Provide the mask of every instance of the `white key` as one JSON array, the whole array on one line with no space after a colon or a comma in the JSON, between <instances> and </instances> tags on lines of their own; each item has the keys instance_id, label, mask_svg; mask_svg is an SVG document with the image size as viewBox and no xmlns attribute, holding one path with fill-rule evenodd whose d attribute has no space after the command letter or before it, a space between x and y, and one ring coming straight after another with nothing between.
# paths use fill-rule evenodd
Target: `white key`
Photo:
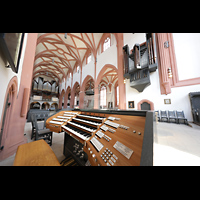
<instances>
[{"instance_id":1,"label":"white key","mask_svg":"<svg viewBox=\"0 0 200 200\"><path fill-rule=\"evenodd\" d=\"M51 121L49 121L49 123L58 124L58 125L62 125L64 122Z\"/></svg>"},{"instance_id":2,"label":"white key","mask_svg":"<svg viewBox=\"0 0 200 200\"><path fill-rule=\"evenodd\" d=\"M68 131L80 138L84 140L88 140L86 139L88 138L79 133L73 130L68 127L64 126L61 127Z\"/></svg>"}]
</instances>

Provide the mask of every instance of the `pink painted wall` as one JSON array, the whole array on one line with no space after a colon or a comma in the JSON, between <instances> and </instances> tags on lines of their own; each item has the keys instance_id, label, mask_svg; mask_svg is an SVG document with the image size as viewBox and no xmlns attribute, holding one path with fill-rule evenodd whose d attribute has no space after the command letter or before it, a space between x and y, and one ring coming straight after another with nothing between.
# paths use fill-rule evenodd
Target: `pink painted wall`
<instances>
[{"instance_id":1,"label":"pink painted wall","mask_svg":"<svg viewBox=\"0 0 200 200\"><path fill-rule=\"evenodd\" d=\"M3 137L5 138L3 142L4 149L0 152L0 160L2 160L8 157L14 153L16 152L18 146L22 144L27 142L25 137L24 136L24 128L26 121L26 115L22 117L21 116L21 111L23 99L24 91L25 87L31 89L32 79L33 66L34 62L35 53L37 38L37 33L29 33L28 35L27 42L24 59L22 69L21 80L18 95L12 110L12 115L9 120L10 125L7 131ZM7 94L6 96L3 98L6 98ZM28 102L27 105L25 106L28 106Z\"/></svg>"}]
</instances>

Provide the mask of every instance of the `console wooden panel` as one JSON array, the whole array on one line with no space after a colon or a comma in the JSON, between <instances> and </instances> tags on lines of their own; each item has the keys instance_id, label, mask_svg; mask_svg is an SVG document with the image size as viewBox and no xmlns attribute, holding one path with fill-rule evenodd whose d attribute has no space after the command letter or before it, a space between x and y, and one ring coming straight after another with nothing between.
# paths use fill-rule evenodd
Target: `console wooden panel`
<instances>
[{"instance_id":1,"label":"console wooden panel","mask_svg":"<svg viewBox=\"0 0 200 200\"><path fill-rule=\"evenodd\" d=\"M84 110L79 110L77 111L67 111L76 113L72 118L62 124L63 125L51 124L49 123L52 119L58 116L63 116L66 111L61 111L50 117L47 121L46 126L53 131L58 132L65 131L65 133L73 137L77 141L84 144L83 151L88 155L88 159L92 166L130 166L149 165L153 165L153 116L152 112L146 111L110 111L90 110L92 111ZM82 132L79 132L79 127L76 127L76 125L68 124L69 121L73 122L78 124L78 120L73 120L73 118L81 119L100 124L90 127L95 129L90 135L88 131L83 129ZM115 142L123 144L121 147L125 153L129 151L133 152L129 159L118 150L113 146L117 143ZM98 152L98 150L91 141L95 137L103 146ZM107 141L104 137L100 138L96 134L99 130L103 133L111 139ZM106 125L106 121L107 121L119 124L118 128L115 128L107 124ZM111 132L108 130L105 131L100 128L103 126L105 126L111 130ZM90 116L85 118L78 116L76 116L80 114ZM100 120L91 117L101 117L104 119ZM78 125L84 126L88 124L83 122ZM108 118L110 117L116 118L113 121ZM83 135L86 137L79 137L78 133ZM75 129L72 131L70 131L70 127ZM123 128L123 126L129 127L127 129ZM143 143L145 137L145 147ZM68 127L67 131L65 127ZM116 132L112 133L112 130Z\"/></svg>"},{"instance_id":2,"label":"console wooden panel","mask_svg":"<svg viewBox=\"0 0 200 200\"><path fill-rule=\"evenodd\" d=\"M114 133L112 133L107 130L108 131L101 131L111 138L109 142L102 138L97 137L97 139L105 146L98 152L95 148L90 142L91 141L86 141L86 146L84 146L84 151L88 154L88 158L91 164L97 167L99 163L102 167L107 165L107 163L105 163L101 157L102 153L108 148L111 152L117 156L118 158L114 164L114 166L124 166L128 165L135 166L139 166L141 157L143 140L145 123L145 117L135 116L110 115L113 117L120 118L119 122L115 120L113 122L121 124L129 127L128 130L123 129L118 127L117 129L113 128L111 128L117 131ZM130 158L131 159L128 159L113 147L113 145L118 141L134 151ZM91 156L95 153L95 157ZM140 136L138 133L139 131L141 134ZM91 136L95 138L95 135ZM93 151L91 155L90 151ZM89 151L88 148L92 149ZM135 133L132 131L136 131ZM105 116L108 117L109 115Z\"/></svg>"}]
</instances>

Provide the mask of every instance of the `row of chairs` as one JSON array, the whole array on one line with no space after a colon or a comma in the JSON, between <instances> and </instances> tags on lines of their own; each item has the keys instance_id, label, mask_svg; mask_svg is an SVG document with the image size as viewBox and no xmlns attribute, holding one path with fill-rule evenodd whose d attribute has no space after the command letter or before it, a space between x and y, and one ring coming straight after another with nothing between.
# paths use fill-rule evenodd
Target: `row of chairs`
<instances>
[{"instance_id":1,"label":"row of chairs","mask_svg":"<svg viewBox=\"0 0 200 200\"><path fill-rule=\"evenodd\" d=\"M183 121L185 125L186 123L188 126L188 122L186 118L185 119L184 111L180 110L182 111L174 110L162 111L161 109L160 113L157 109L157 111L155 111L156 116L157 114L158 121L164 122L164 121L168 122L172 122L171 121L176 123L179 124L180 124L180 121Z\"/></svg>"},{"instance_id":2,"label":"row of chairs","mask_svg":"<svg viewBox=\"0 0 200 200\"><path fill-rule=\"evenodd\" d=\"M46 128L45 126L46 122L46 120L47 120L49 116L44 116L46 115L42 116L45 118L40 118L42 117L38 115L38 114L32 114L31 116L32 130L31 139L34 138L36 139L34 140L38 140L43 139L51 146L52 144L53 134L51 130ZM44 121L43 123L41 120L39 124L38 121L39 120L40 120L43 119Z\"/></svg>"}]
</instances>

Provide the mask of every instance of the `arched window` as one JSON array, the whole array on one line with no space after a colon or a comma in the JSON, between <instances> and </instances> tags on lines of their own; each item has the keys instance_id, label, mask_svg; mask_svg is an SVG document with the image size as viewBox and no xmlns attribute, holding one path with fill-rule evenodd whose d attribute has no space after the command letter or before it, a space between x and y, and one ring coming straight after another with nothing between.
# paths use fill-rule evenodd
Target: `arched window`
<instances>
[{"instance_id":1,"label":"arched window","mask_svg":"<svg viewBox=\"0 0 200 200\"><path fill-rule=\"evenodd\" d=\"M110 43L110 37L107 37L104 42L103 47L103 51L104 51L110 47L111 45L110 46L111 41Z\"/></svg>"},{"instance_id":2,"label":"arched window","mask_svg":"<svg viewBox=\"0 0 200 200\"><path fill-rule=\"evenodd\" d=\"M91 62L92 55L90 54L92 53L90 53L87 58L87 64Z\"/></svg>"},{"instance_id":3,"label":"arched window","mask_svg":"<svg viewBox=\"0 0 200 200\"><path fill-rule=\"evenodd\" d=\"M117 107L119 104L119 87L118 85L116 89L117 99Z\"/></svg>"},{"instance_id":4,"label":"arched window","mask_svg":"<svg viewBox=\"0 0 200 200\"><path fill-rule=\"evenodd\" d=\"M80 66L78 64L77 69L78 74L80 70Z\"/></svg>"},{"instance_id":5,"label":"arched window","mask_svg":"<svg viewBox=\"0 0 200 200\"><path fill-rule=\"evenodd\" d=\"M103 109L104 106L106 106L106 87L104 86L102 86L100 90L100 105Z\"/></svg>"}]
</instances>

